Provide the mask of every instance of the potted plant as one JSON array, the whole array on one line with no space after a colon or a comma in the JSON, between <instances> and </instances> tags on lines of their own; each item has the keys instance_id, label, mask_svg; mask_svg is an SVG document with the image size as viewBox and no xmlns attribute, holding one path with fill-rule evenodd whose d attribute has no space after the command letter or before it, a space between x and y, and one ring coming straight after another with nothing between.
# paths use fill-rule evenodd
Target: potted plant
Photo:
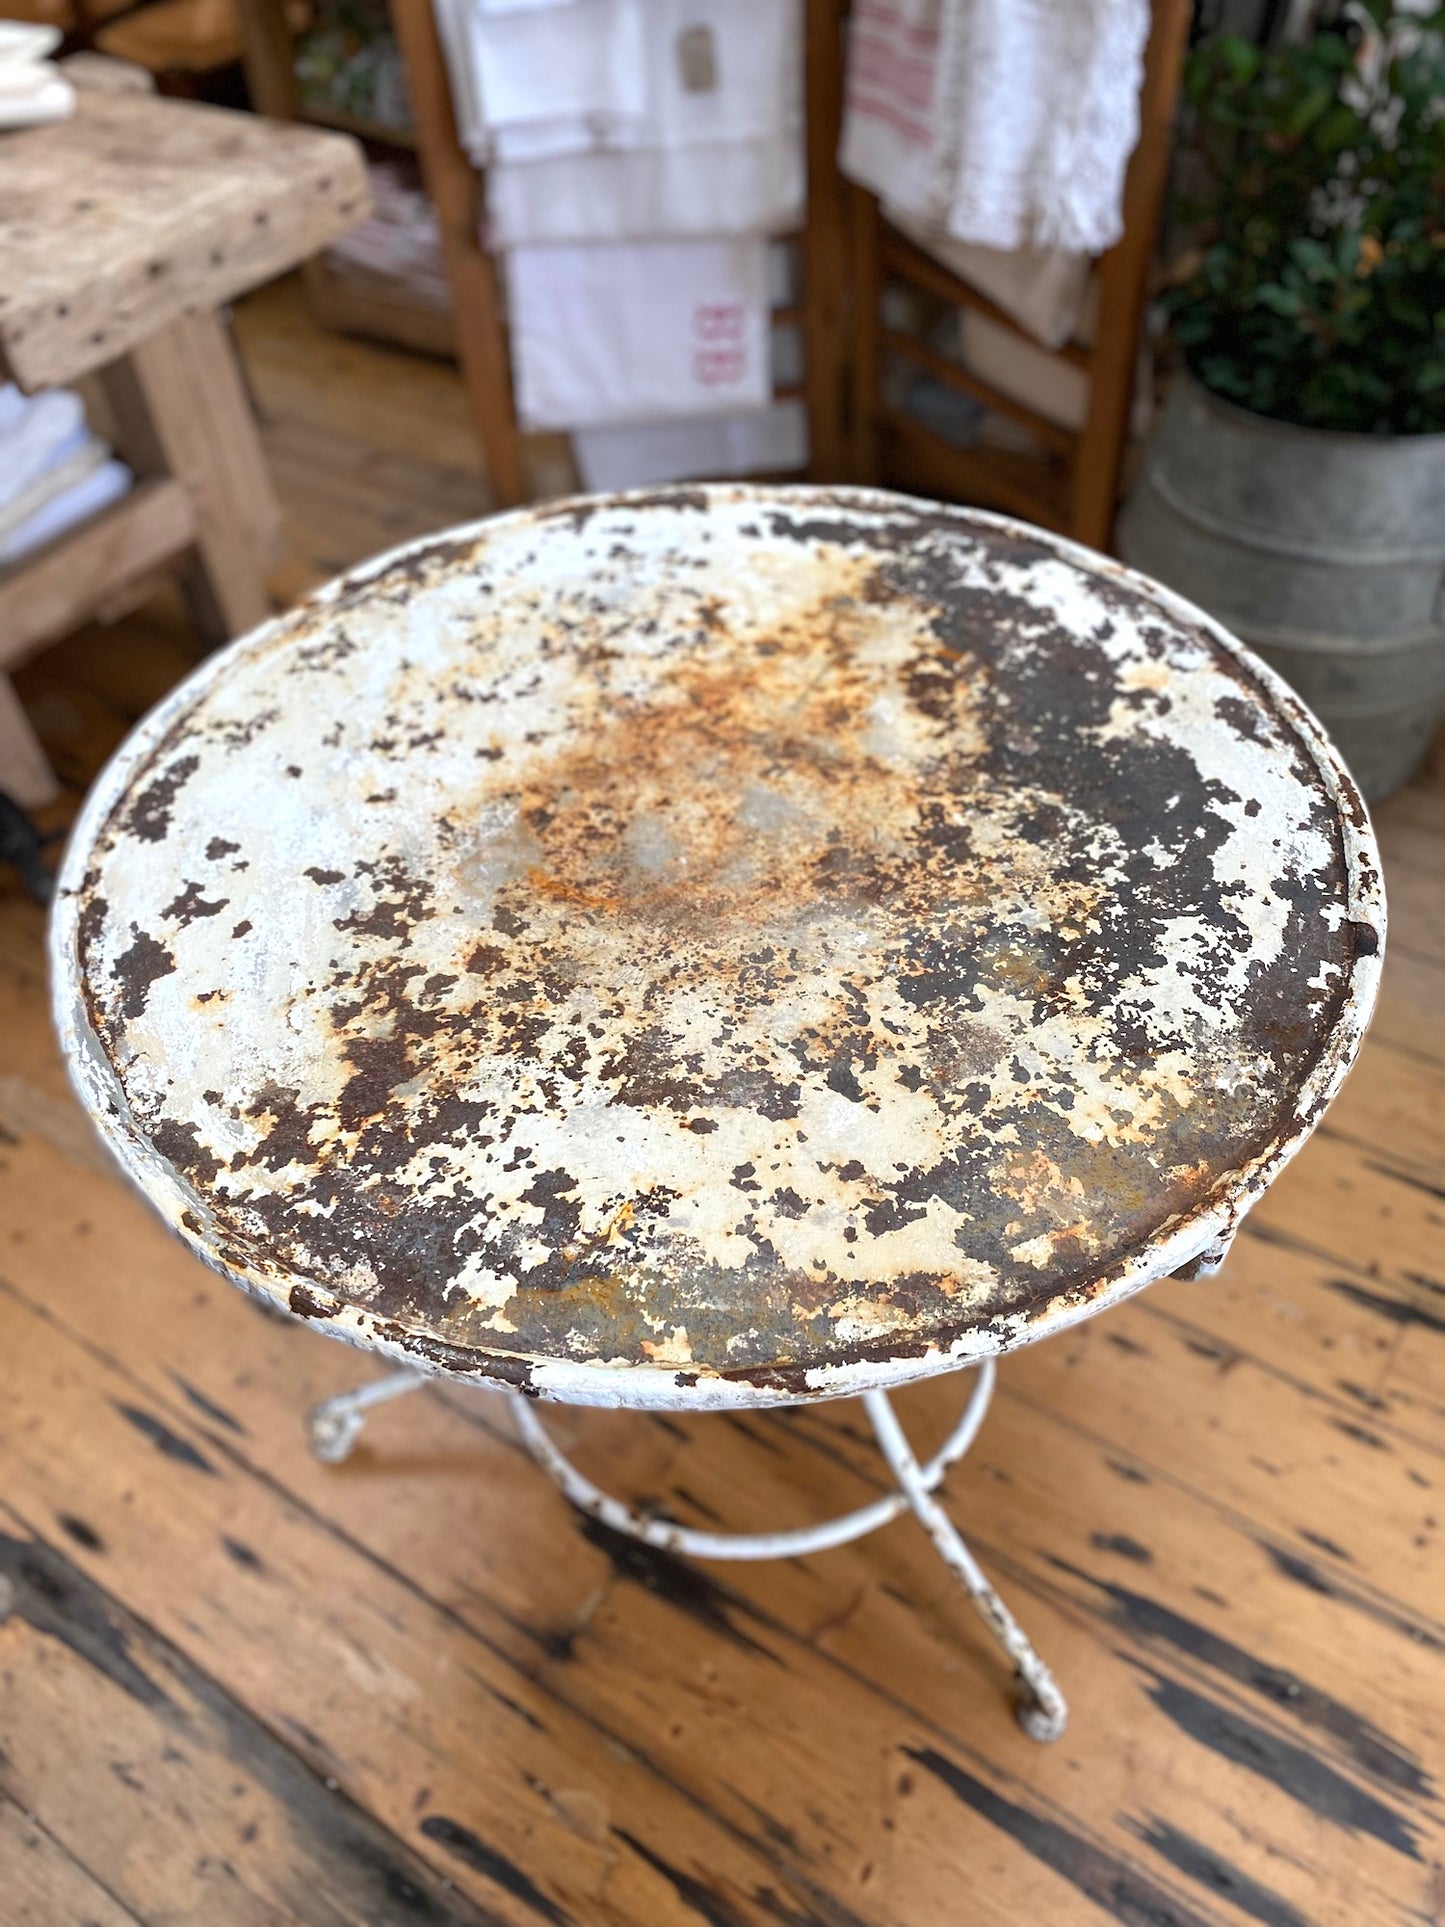
<instances>
[{"instance_id":1,"label":"potted plant","mask_svg":"<svg viewBox=\"0 0 1445 1927\"><path fill-rule=\"evenodd\" d=\"M1194 243L1176 265L1164 300L1184 363L1119 532L1124 558L1191 597L1261 650L1321 715L1369 796L1384 796L1416 767L1445 708L1445 8L1407 14L1387 0L1357 0L1306 44L1263 50L1235 36L1214 36L1190 53L1184 81L1192 135L1181 157L1178 203Z\"/></svg>"}]
</instances>

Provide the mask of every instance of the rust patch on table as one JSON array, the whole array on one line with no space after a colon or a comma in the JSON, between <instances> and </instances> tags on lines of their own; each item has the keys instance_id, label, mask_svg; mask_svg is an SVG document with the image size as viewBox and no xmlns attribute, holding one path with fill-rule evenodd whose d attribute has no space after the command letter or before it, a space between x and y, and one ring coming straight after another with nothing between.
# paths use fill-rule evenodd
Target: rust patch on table
<instances>
[{"instance_id":1,"label":"rust patch on table","mask_svg":"<svg viewBox=\"0 0 1445 1927\"><path fill-rule=\"evenodd\" d=\"M730 488L564 505L480 526L363 572L233 652L170 707L92 831L67 960L82 988L93 1060L132 1140L160 1157L162 1203L212 1262L313 1319L332 1317L440 1367L525 1379L535 1363L644 1367L799 1391L807 1374L861 1360L937 1357L966 1334L1006 1346L1062 1305L1083 1310L1179 1229L1250 1200L1253 1175L1310 1126L1319 1069L1347 1027L1362 960L1378 950L1378 875L1305 718L1210 628L1149 597L1123 572L1012 525L874 495Z\"/></svg>"}]
</instances>

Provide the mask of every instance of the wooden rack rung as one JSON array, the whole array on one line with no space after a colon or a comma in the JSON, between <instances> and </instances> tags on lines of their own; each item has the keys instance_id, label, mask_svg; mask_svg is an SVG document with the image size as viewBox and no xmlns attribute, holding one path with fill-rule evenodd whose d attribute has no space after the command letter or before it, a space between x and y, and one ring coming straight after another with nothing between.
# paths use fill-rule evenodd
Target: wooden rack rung
<instances>
[{"instance_id":1,"label":"wooden rack rung","mask_svg":"<svg viewBox=\"0 0 1445 1927\"><path fill-rule=\"evenodd\" d=\"M1096 345L1046 349L1006 311L884 220L875 197L845 180L837 164L843 117L845 0L804 0L808 205L801 227L774 239L801 242L802 297L772 309L772 326L801 329L805 380L776 389L776 399L802 394L806 403L814 480L875 482L884 443L894 452L895 481L942 496L981 499L1101 547L1109 540L1129 417L1149 260L1168 163L1171 120L1191 14L1190 0L1151 0L1152 23L1139 106L1141 133L1124 182L1124 236L1098 263L1099 317ZM483 182L461 147L431 0L388 0L411 91L421 172L437 213L454 301L457 350L498 506L520 503L529 492L513 400L504 295L495 263L480 243ZM880 327L879 294L888 278L968 310L1089 379L1088 415L1077 435L908 336ZM883 349L905 356L951 387L1022 426L1042 444L1037 462L1001 449L957 449L911 418L880 408L879 363ZM263 111L289 118L298 107L284 0L239 0L254 101ZM444 328L444 320L425 315L422 326Z\"/></svg>"},{"instance_id":2,"label":"wooden rack rung","mask_svg":"<svg viewBox=\"0 0 1445 1927\"><path fill-rule=\"evenodd\" d=\"M1060 532L1067 532L1067 479L1050 457L1031 458L995 448L981 449L956 446L913 416L885 404L879 410L880 448L885 474L894 459L908 467L909 484L946 497L963 491L968 499Z\"/></svg>"},{"instance_id":3,"label":"wooden rack rung","mask_svg":"<svg viewBox=\"0 0 1445 1927\"><path fill-rule=\"evenodd\" d=\"M951 388L970 397L988 409L1014 420L1063 457L1072 458L1077 446L1077 435L1000 390L915 337L896 329L885 328L880 331L883 350L905 357Z\"/></svg>"},{"instance_id":4,"label":"wooden rack rung","mask_svg":"<svg viewBox=\"0 0 1445 1927\"><path fill-rule=\"evenodd\" d=\"M301 117L310 123L349 133L360 139L414 152L418 143L414 129L378 121L369 117L356 115L320 100L300 97L299 108Z\"/></svg>"}]
</instances>

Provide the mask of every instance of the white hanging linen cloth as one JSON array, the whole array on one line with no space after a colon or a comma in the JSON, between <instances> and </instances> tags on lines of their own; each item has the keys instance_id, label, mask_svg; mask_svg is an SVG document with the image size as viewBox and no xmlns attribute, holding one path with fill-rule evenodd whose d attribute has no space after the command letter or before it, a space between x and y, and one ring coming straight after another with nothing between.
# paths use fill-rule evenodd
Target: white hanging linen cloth
<instances>
[{"instance_id":1,"label":"white hanging linen cloth","mask_svg":"<svg viewBox=\"0 0 1445 1927\"><path fill-rule=\"evenodd\" d=\"M1005 251L958 240L917 220L906 210L885 202L883 211L894 225L962 279L994 301L1047 348L1055 349L1077 335L1093 262L1091 255L1069 250L1028 247Z\"/></svg>"},{"instance_id":2,"label":"white hanging linen cloth","mask_svg":"<svg viewBox=\"0 0 1445 1927\"><path fill-rule=\"evenodd\" d=\"M919 235L994 251L1044 250L1077 257L1101 254L1122 234L1122 191L1128 160L1138 137L1138 98L1149 27L1149 0L856 0L850 29L841 166L850 177L876 192ZM986 257L960 269L1047 341L1062 339L1069 287L1076 303L1083 281L1078 259L1010 270Z\"/></svg>"},{"instance_id":3,"label":"white hanging linen cloth","mask_svg":"<svg viewBox=\"0 0 1445 1927\"><path fill-rule=\"evenodd\" d=\"M487 167L490 246L784 230L800 221L804 202L802 0L541 0L500 10L494 0L435 0L461 138L474 163Z\"/></svg>"},{"instance_id":4,"label":"white hanging linen cloth","mask_svg":"<svg viewBox=\"0 0 1445 1927\"><path fill-rule=\"evenodd\" d=\"M805 170L801 140L795 134L717 145L564 156L522 164L499 163L487 176L488 240L500 248L550 242L643 240L652 237L777 232L801 223L805 196Z\"/></svg>"},{"instance_id":5,"label":"white hanging linen cloth","mask_svg":"<svg viewBox=\"0 0 1445 1927\"><path fill-rule=\"evenodd\" d=\"M435 0L464 146L486 173L485 244L506 256L517 408L524 428L598 431L587 462L641 479L649 463L664 476L796 466L800 412L770 410L767 236L797 226L805 209L802 0ZM636 438L608 443L606 429L637 426Z\"/></svg>"},{"instance_id":6,"label":"white hanging linen cloth","mask_svg":"<svg viewBox=\"0 0 1445 1927\"><path fill-rule=\"evenodd\" d=\"M760 237L693 242L517 248L507 256L516 398L520 422L527 429L562 429L762 408L769 398L767 242Z\"/></svg>"},{"instance_id":7,"label":"white hanging linen cloth","mask_svg":"<svg viewBox=\"0 0 1445 1927\"><path fill-rule=\"evenodd\" d=\"M626 423L577 430L571 439L581 481L587 490L612 490L674 481L756 475L801 470L808 461L808 412L800 398L790 396L759 410ZM768 300L773 307L791 305L799 293L801 266L796 242L772 241L767 252ZM773 390L801 381L803 369L801 333L794 324L773 325L769 341L770 383Z\"/></svg>"},{"instance_id":8,"label":"white hanging linen cloth","mask_svg":"<svg viewBox=\"0 0 1445 1927\"><path fill-rule=\"evenodd\" d=\"M850 178L904 210L923 226L944 228L949 202L946 173L951 128L949 105L942 97L956 64L955 48L961 0L855 0L848 27L843 126L839 155L840 167Z\"/></svg>"},{"instance_id":9,"label":"white hanging linen cloth","mask_svg":"<svg viewBox=\"0 0 1445 1927\"><path fill-rule=\"evenodd\" d=\"M572 445L582 486L589 491L609 491L655 483L765 474L804 469L808 458L807 416L799 399L787 399L757 411L591 428L575 432Z\"/></svg>"},{"instance_id":10,"label":"white hanging linen cloth","mask_svg":"<svg viewBox=\"0 0 1445 1927\"><path fill-rule=\"evenodd\" d=\"M499 157L519 161L566 150L568 133L582 146L677 147L761 138L801 121L802 65L802 0L574 0L531 16L527 40L518 36L507 50L509 94L531 91L539 95L536 113L498 115L484 77L481 84L485 121L495 132ZM585 111L601 118L590 123L568 108L554 88L538 89L512 66L561 59L563 37L587 44L586 62L600 73L629 64L625 85L615 80ZM495 37L497 22L473 17L473 30ZM569 58L583 57L575 46Z\"/></svg>"},{"instance_id":11,"label":"white hanging linen cloth","mask_svg":"<svg viewBox=\"0 0 1445 1927\"><path fill-rule=\"evenodd\" d=\"M1100 254L1121 237L1124 174L1139 133L1138 101L1150 21L1148 0L972 0L963 33L958 154L952 165L952 193L947 226L952 235L998 249L1030 245Z\"/></svg>"},{"instance_id":12,"label":"white hanging linen cloth","mask_svg":"<svg viewBox=\"0 0 1445 1927\"><path fill-rule=\"evenodd\" d=\"M443 48L460 143L476 166L487 166L505 150L521 159L589 150L596 141L622 142L641 112L642 96L635 32L638 11L632 0L537 0L511 7L493 5L490 0L431 0ZM561 45L561 87L555 94L545 86L557 42Z\"/></svg>"},{"instance_id":13,"label":"white hanging linen cloth","mask_svg":"<svg viewBox=\"0 0 1445 1927\"><path fill-rule=\"evenodd\" d=\"M479 0L432 0L433 13L446 65L453 112L460 144L475 165L485 160L485 130L469 46L468 27L472 9Z\"/></svg>"},{"instance_id":14,"label":"white hanging linen cloth","mask_svg":"<svg viewBox=\"0 0 1445 1927\"><path fill-rule=\"evenodd\" d=\"M584 143L590 143L589 128L641 119L646 107L642 0L572 0L571 4L498 12L471 7L466 15L468 44L483 121L490 134L549 123L572 123Z\"/></svg>"}]
</instances>

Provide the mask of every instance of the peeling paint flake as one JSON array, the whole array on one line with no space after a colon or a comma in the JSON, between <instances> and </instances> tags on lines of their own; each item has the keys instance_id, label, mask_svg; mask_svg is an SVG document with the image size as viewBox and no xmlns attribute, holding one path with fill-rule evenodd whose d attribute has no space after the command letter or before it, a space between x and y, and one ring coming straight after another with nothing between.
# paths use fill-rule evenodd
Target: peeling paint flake
<instances>
[{"instance_id":1,"label":"peeling paint flake","mask_svg":"<svg viewBox=\"0 0 1445 1927\"><path fill-rule=\"evenodd\" d=\"M722 487L565 504L497 519L382 558L215 658L142 725L91 797L67 858L53 930L59 1020L82 1096L131 1175L208 1263L330 1330L419 1364L602 1403L751 1404L895 1381L1036 1338L1190 1261L1227 1234L1312 1126L1352 1061L1378 978L1384 915L1368 818L1318 728L1279 681L1198 611L1103 559L1003 519L862 491Z\"/></svg>"}]
</instances>

